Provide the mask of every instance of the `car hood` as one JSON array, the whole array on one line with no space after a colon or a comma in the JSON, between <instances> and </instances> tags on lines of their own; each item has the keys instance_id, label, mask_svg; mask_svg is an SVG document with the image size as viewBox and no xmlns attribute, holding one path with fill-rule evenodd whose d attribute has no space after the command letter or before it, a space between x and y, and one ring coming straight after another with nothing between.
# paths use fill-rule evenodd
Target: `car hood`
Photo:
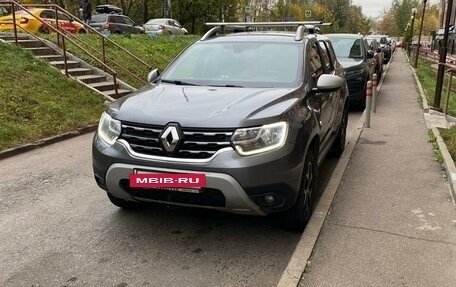
<instances>
[{"instance_id":1,"label":"car hood","mask_svg":"<svg viewBox=\"0 0 456 287\"><path fill-rule=\"evenodd\" d=\"M339 57L338 59L340 63L345 69L350 68L357 66L362 65L363 61L363 59L357 58Z\"/></svg>"},{"instance_id":2,"label":"car hood","mask_svg":"<svg viewBox=\"0 0 456 287\"><path fill-rule=\"evenodd\" d=\"M149 85L111 104L108 111L113 117L125 122L129 122L163 126L171 122L176 122L185 127L203 127L232 128L259 125L280 120L283 113L297 101L299 94L296 89L278 88L243 88L196 86L181 86L169 84L160 84L156 86Z\"/></svg>"}]
</instances>

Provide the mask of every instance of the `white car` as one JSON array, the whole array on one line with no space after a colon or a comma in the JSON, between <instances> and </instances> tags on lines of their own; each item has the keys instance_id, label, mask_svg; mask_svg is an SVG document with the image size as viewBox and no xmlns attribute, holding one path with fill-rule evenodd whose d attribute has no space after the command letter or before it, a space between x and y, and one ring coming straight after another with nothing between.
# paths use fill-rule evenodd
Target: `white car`
<instances>
[{"instance_id":1,"label":"white car","mask_svg":"<svg viewBox=\"0 0 456 287\"><path fill-rule=\"evenodd\" d=\"M175 20L171 19L164 18L160 18L158 19L151 19L144 24L143 27L145 31L145 33L151 34L166 35L184 35L188 34L188 31L184 28L183 28L181 24Z\"/></svg>"}]
</instances>

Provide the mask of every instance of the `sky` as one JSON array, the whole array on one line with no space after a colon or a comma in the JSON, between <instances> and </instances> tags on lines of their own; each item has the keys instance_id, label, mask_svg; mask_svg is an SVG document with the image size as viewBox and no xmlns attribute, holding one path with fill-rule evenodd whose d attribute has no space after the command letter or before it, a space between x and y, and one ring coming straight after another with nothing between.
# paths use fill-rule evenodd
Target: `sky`
<instances>
[{"instance_id":1,"label":"sky","mask_svg":"<svg viewBox=\"0 0 456 287\"><path fill-rule=\"evenodd\" d=\"M380 16L382 11L391 7L392 0L379 1L377 0L352 0L352 4L354 5L358 5L362 7L363 14L370 17L375 18ZM430 3L435 4L439 2L439 0L430 0Z\"/></svg>"}]
</instances>

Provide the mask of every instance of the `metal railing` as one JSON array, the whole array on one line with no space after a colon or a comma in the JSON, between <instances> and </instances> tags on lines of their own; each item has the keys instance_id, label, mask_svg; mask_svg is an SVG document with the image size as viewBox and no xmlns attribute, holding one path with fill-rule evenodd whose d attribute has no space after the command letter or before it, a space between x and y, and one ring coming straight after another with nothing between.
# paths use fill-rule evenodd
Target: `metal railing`
<instances>
[{"instance_id":1,"label":"metal railing","mask_svg":"<svg viewBox=\"0 0 456 287\"><path fill-rule=\"evenodd\" d=\"M22 10L29 15L40 22L49 31L56 32L57 38L57 43L62 49L61 55L64 57L64 64L65 74L68 75L67 62L67 48L66 41L68 41L80 50L100 66L102 70L112 75L114 81L116 97L118 94L117 90L118 86L117 79L118 75L116 71L107 64L114 65L118 68L137 80L143 84L148 83L143 79L113 59L107 56L106 47L108 43L121 51L124 55L129 57L134 61L150 70L152 69L152 65L150 65L123 47L113 41L95 29L81 21L74 15L57 5L53 4L20 4L11 0L0 0L0 7L10 7L12 11ZM75 34L72 34L59 25L59 13L65 15L72 20L82 25L87 32L100 38L101 45L101 51L88 44ZM45 20L32 14L28 9L32 8L42 8L55 10L55 27ZM47 43L19 25L16 18L16 13L12 13L12 20L15 43L18 44L18 38L17 34L18 28L30 35L35 39L40 41L48 47L53 48Z\"/></svg>"},{"instance_id":2,"label":"metal railing","mask_svg":"<svg viewBox=\"0 0 456 287\"><path fill-rule=\"evenodd\" d=\"M451 92L456 92L452 87L453 77L456 73L456 64L452 63L456 63L456 59L450 55L447 55L446 59L447 63L440 63L439 60L439 56L438 54L431 51L430 49L426 48L420 48L419 51L420 55L433 62L444 67L445 69L445 73L448 73L448 77L446 91L446 97L445 106L443 110L444 115L448 114L448 107L451 94Z\"/></svg>"}]
</instances>

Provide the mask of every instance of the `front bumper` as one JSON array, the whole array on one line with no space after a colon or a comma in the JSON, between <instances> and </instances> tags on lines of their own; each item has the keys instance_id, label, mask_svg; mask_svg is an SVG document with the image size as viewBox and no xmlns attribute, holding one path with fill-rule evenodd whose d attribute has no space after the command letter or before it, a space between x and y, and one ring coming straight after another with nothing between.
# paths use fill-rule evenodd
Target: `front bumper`
<instances>
[{"instance_id":1,"label":"front bumper","mask_svg":"<svg viewBox=\"0 0 456 287\"><path fill-rule=\"evenodd\" d=\"M131 152L127 143L119 140L110 148L95 134L93 144L93 165L95 178L99 186L118 198L130 201L156 202L177 205L212 209L240 214L263 215L289 209L296 200L300 184L302 172L302 155L295 146L286 146L278 150L255 156L241 157L234 150L230 149L223 151L206 161L178 161L170 159L142 157ZM204 173L206 177L206 187L198 194L190 194L158 189L140 190L129 187L129 177L135 169L168 173ZM265 196L272 195L275 199L273 203L266 202Z\"/></svg>"}]
</instances>

